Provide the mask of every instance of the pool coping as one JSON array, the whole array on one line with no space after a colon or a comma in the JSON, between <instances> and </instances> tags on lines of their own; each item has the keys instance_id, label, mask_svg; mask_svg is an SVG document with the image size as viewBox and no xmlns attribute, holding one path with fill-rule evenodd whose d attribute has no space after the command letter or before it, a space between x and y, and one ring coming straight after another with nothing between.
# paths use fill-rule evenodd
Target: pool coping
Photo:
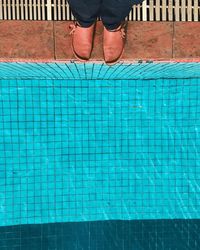
<instances>
[{"instance_id":1,"label":"pool coping","mask_svg":"<svg viewBox=\"0 0 200 250\"><path fill-rule=\"evenodd\" d=\"M153 58L149 60L150 59L141 58L143 59L126 60L122 60L118 63L125 64L144 63L185 63L193 63L197 62L198 63L200 62L200 58L193 58L177 59L173 59L169 60L161 59L158 60L157 58L155 59ZM16 59L0 58L0 62L8 63L17 62L24 63L22 62L29 63L72 63L81 64L83 63L77 60L78 59L64 60L58 60L48 59L50 60L43 59L45 60L39 59L23 59L19 58ZM87 62L84 62L84 64L94 63L97 64L102 64L103 62L103 60L91 60Z\"/></svg>"},{"instance_id":2,"label":"pool coping","mask_svg":"<svg viewBox=\"0 0 200 250\"><path fill-rule=\"evenodd\" d=\"M161 62L200 62L200 49L198 45L200 38L200 22L174 22L168 21L164 22L152 21L148 22L138 21L128 21L128 32L126 45L124 54L120 62L124 63ZM0 20L0 62L26 62L63 63L79 62L73 55L71 47L71 37L69 33L68 27L71 21L38 21L16 20ZM103 27L102 22L98 20L96 33L94 41L94 48L91 59L87 63L103 63L103 43L102 39Z\"/></svg>"}]
</instances>

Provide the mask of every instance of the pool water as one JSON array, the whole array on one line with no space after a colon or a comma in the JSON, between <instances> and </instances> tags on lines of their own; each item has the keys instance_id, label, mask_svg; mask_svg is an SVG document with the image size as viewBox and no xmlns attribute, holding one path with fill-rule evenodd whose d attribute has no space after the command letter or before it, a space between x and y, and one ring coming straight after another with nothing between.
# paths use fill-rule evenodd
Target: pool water
<instances>
[{"instance_id":1,"label":"pool water","mask_svg":"<svg viewBox=\"0 0 200 250\"><path fill-rule=\"evenodd\" d=\"M113 67L109 69L101 65L93 66L73 65L73 69L68 66L61 77L61 66L48 64L48 74L43 78L47 66L40 67L42 74L37 76L37 71L30 71L32 65L28 64L23 72L22 65L13 64L15 68L9 75L4 63L0 83L0 181L0 226L61 222L72 222L110 220L179 219L200 219L200 188L199 184L200 174L200 142L199 138L200 124L200 91L199 64L191 65L187 64L177 65L161 64L155 65L156 71L152 63L142 67L137 65L124 65ZM86 79L83 78L83 71Z\"/></svg>"}]
</instances>

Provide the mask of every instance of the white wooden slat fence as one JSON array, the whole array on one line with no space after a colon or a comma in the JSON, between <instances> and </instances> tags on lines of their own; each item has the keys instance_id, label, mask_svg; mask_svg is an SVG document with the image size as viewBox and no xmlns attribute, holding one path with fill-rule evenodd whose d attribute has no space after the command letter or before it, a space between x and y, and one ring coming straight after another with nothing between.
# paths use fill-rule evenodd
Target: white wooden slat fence
<instances>
[{"instance_id":1,"label":"white wooden slat fence","mask_svg":"<svg viewBox=\"0 0 200 250\"><path fill-rule=\"evenodd\" d=\"M67 0L0 0L0 20L74 20L73 14L72 16ZM127 19L133 21L200 21L200 0L145 0L142 4L134 5Z\"/></svg>"}]
</instances>

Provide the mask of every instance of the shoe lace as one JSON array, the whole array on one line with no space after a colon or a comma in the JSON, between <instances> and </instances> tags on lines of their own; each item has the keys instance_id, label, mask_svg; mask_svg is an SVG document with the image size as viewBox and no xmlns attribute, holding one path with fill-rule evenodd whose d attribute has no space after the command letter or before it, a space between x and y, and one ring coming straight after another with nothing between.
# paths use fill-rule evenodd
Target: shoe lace
<instances>
[{"instance_id":1,"label":"shoe lace","mask_svg":"<svg viewBox=\"0 0 200 250\"><path fill-rule=\"evenodd\" d=\"M125 38L126 36L125 28L121 28L121 32L122 38Z\"/></svg>"},{"instance_id":2,"label":"shoe lace","mask_svg":"<svg viewBox=\"0 0 200 250\"><path fill-rule=\"evenodd\" d=\"M78 22L76 21L74 21L73 24L70 24L69 27L71 30L69 34L70 35L74 34L75 31L78 25Z\"/></svg>"},{"instance_id":3,"label":"shoe lace","mask_svg":"<svg viewBox=\"0 0 200 250\"><path fill-rule=\"evenodd\" d=\"M124 38L126 38L125 25L127 24L124 23L122 24L117 28L113 30L110 30L114 32L120 31L121 33L122 38L126 39Z\"/></svg>"}]
</instances>

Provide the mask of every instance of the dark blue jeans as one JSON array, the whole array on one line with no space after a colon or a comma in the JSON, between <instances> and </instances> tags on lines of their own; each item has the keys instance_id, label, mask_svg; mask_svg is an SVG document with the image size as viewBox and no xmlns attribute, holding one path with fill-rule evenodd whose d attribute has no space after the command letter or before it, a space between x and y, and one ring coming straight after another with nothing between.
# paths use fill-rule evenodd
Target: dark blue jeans
<instances>
[{"instance_id":1,"label":"dark blue jeans","mask_svg":"<svg viewBox=\"0 0 200 250\"><path fill-rule=\"evenodd\" d=\"M117 28L129 13L131 9L134 4L138 4L143 2L143 0L68 0L71 10L74 16L79 23L84 27L88 27L92 25L96 20L96 18L100 16L105 27L109 30L111 30Z\"/></svg>"}]
</instances>

